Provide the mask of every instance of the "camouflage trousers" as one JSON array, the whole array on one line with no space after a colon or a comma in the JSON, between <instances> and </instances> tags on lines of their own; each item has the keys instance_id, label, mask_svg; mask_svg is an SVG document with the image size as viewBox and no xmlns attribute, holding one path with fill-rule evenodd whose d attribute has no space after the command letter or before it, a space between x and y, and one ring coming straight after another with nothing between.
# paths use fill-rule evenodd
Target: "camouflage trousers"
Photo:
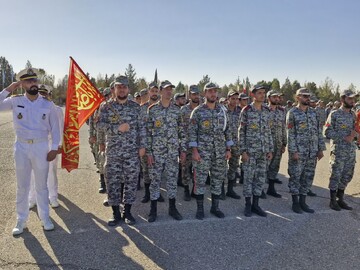
<instances>
[{"instance_id":1,"label":"camouflage trousers","mask_svg":"<svg viewBox=\"0 0 360 270\"><path fill-rule=\"evenodd\" d=\"M269 164L267 174L267 178L272 180L276 179L280 168L280 166L282 155L281 147L275 147L275 149L273 153L273 157Z\"/></svg>"},{"instance_id":2,"label":"camouflage trousers","mask_svg":"<svg viewBox=\"0 0 360 270\"><path fill-rule=\"evenodd\" d=\"M231 157L228 162L228 167L227 178L229 182L234 181L235 181L236 173L239 167L240 161L240 151L239 147L236 146L231 148Z\"/></svg>"},{"instance_id":3,"label":"camouflage trousers","mask_svg":"<svg viewBox=\"0 0 360 270\"><path fill-rule=\"evenodd\" d=\"M244 178L243 191L244 197L260 196L262 192L263 186L266 181L267 171L268 162L266 158L266 153L251 153L247 162L242 162L242 168L244 172Z\"/></svg>"},{"instance_id":4,"label":"camouflage trousers","mask_svg":"<svg viewBox=\"0 0 360 270\"><path fill-rule=\"evenodd\" d=\"M199 153L201 158L200 162L193 161L193 165L194 193L197 195L201 195L205 193L206 187L205 183L210 171L210 190L212 194L217 195L221 194L222 183L226 180L227 170L227 161L225 158L225 153L216 155L215 151L207 153Z\"/></svg>"},{"instance_id":5,"label":"camouflage trousers","mask_svg":"<svg viewBox=\"0 0 360 270\"><path fill-rule=\"evenodd\" d=\"M142 177L145 185L146 184L150 184L151 182L149 175L149 170L147 162L147 157L146 155L140 159L141 161L141 165Z\"/></svg>"},{"instance_id":6,"label":"camouflage trousers","mask_svg":"<svg viewBox=\"0 0 360 270\"><path fill-rule=\"evenodd\" d=\"M299 160L294 160L289 157L288 168L288 173L290 177L288 186L291 194L296 195L307 195L308 192L312 185L314 178L317 161L317 157L311 158L300 154Z\"/></svg>"},{"instance_id":7,"label":"camouflage trousers","mask_svg":"<svg viewBox=\"0 0 360 270\"><path fill-rule=\"evenodd\" d=\"M99 171L100 174L104 174L104 168L105 158L105 154L99 152L99 147L98 143L93 143L95 144L91 144L91 150L92 152L95 156L96 166Z\"/></svg>"},{"instance_id":8,"label":"camouflage trousers","mask_svg":"<svg viewBox=\"0 0 360 270\"><path fill-rule=\"evenodd\" d=\"M193 182L192 161L192 149L188 149L186 153L186 160L184 165L181 166L183 166L182 171L182 184L186 186Z\"/></svg>"},{"instance_id":9,"label":"camouflage trousers","mask_svg":"<svg viewBox=\"0 0 360 270\"><path fill-rule=\"evenodd\" d=\"M121 201L120 192L121 183L124 183L124 204L134 204L136 197L136 193L138 178L140 170L140 163L139 158L136 154L136 156L127 157L125 158L117 156L118 157L106 157L106 161L104 166L106 186L107 187L108 201L109 205L114 206L120 205Z\"/></svg>"},{"instance_id":10,"label":"camouflage trousers","mask_svg":"<svg viewBox=\"0 0 360 270\"><path fill-rule=\"evenodd\" d=\"M149 167L149 175L151 180L150 189L150 200L157 200L160 196L160 192L161 182L163 178L166 179L166 186L168 198L171 199L176 198L177 190L177 182L179 170L178 156L178 152L174 153L164 154L154 154L154 160L155 162L152 167Z\"/></svg>"},{"instance_id":11,"label":"camouflage trousers","mask_svg":"<svg viewBox=\"0 0 360 270\"><path fill-rule=\"evenodd\" d=\"M341 154L335 154L331 151L330 158L330 174L329 189L334 190L340 189L344 190L352 179L353 178L356 160L356 154L355 150L350 150L341 152Z\"/></svg>"}]
</instances>

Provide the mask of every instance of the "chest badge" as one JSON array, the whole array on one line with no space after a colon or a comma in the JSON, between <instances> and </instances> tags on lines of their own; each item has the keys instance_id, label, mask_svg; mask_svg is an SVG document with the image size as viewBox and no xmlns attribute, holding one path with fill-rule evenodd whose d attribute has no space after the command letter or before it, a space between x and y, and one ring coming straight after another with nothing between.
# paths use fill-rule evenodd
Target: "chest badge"
<instances>
[{"instance_id":1,"label":"chest badge","mask_svg":"<svg viewBox=\"0 0 360 270\"><path fill-rule=\"evenodd\" d=\"M344 124L342 125L341 126L342 129L346 129L347 127L348 126Z\"/></svg>"},{"instance_id":2,"label":"chest badge","mask_svg":"<svg viewBox=\"0 0 360 270\"><path fill-rule=\"evenodd\" d=\"M113 115L110 120L112 122L110 123L114 123L118 122L119 119L118 118L116 115Z\"/></svg>"},{"instance_id":3,"label":"chest badge","mask_svg":"<svg viewBox=\"0 0 360 270\"><path fill-rule=\"evenodd\" d=\"M21 113L20 112L17 116L18 119L22 119L23 117Z\"/></svg>"},{"instance_id":4,"label":"chest badge","mask_svg":"<svg viewBox=\"0 0 360 270\"><path fill-rule=\"evenodd\" d=\"M256 129L259 127L254 123L250 125L250 128L252 129Z\"/></svg>"},{"instance_id":5,"label":"chest badge","mask_svg":"<svg viewBox=\"0 0 360 270\"><path fill-rule=\"evenodd\" d=\"M204 128L208 128L210 125L210 121L209 120L205 120L205 122L204 120L202 124Z\"/></svg>"},{"instance_id":6,"label":"chest badge","mask_svg":"<svg viewBox=\"0 0 360 270\"><path fill-rule=\"evenodd\" d=\"M160 126L161 128L162 122L160 120L156 120L155 123L155 127L159 128Z\"/></svg>"}]
</instances>

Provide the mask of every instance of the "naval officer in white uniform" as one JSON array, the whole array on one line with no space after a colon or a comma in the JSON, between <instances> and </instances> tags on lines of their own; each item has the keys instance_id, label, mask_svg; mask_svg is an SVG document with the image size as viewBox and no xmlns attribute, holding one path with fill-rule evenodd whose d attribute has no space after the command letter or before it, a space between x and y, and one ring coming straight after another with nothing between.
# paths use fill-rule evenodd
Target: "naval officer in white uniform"
<instances>
[{"instance_id":1,"label":"naval officer in white uniform","mask_svg":"<svg viewBox=\"0 0 360 270\"><path fill-rule=\"evenodd\" d=\"M9 110L13 110L13 122L16 135L16 140L14 150L16 176L17 180L16 202L17 222L15 227L12 232L14 236L22 233L29 215L29 195L31 172L33 169L35 175L36 197L38 208L38 213L42 223L44 230L53 230L54 226L49 217L49 210L47 180L49 168L49 162L55 159L58 152L58 148L60 140L59 124L56 109L52 102L42 97L38 93L38 85L37 70L33 68L29 68L21 71L17 76L18 81L13 83L9 86L0 92L0 111ZM24 95L6 97L20 86L27 91ZM53 140L50 148L49 146L49 134Z\"/></svg>"}]
</instances>

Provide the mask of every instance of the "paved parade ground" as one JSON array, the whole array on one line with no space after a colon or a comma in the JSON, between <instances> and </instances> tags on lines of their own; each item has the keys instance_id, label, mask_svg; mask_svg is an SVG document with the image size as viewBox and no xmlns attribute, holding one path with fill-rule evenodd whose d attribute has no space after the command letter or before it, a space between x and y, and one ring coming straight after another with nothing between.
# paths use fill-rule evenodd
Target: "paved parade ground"
<instances>
[{"instance_id":1,"label":"paved parade ground","mask_svg":"<svg viewBox=\"0 0 360 270\"><path fill-rule=\"evenodd\" d=\"M203 221L195 219L196 201L185 202L182 198L183 188L178 188L177 207L184 218L181 222L173 220L167 213L168 203L158 203L158 220L150 225L146 220L151 205L140 203L144 190L137 191L137 200L132 212L137 221L136 226L128 226L123 223L117 228L108 228L107 221L112 215L112 210L101 205L105 195L98 193L98 177L88 143L88 133L86 124L80 131L80 168L70 173L62 169L58 170L60 208L50 210L50 215L55 225L55 231L44 233L35 208L31 210L27 229L19 237L13 237L11 231L16 222L15 205L16 182L13 155L14 135L11 112L0 113L0 269L195 269L199 270L212 269L360 269L360 156L357 150L357 165L353 180L346 191L347 200L354 210L336 212L329 208L329 192L327 188L329 175L329 151L325 151L325 157L318 163L313 189L319 197L308 198L308 204L316 210L315 214L295 214L291 209L291 197L288 192L287 153L283 157L280 172L280 178L284 184L275 186L283 197L279 199L271 197L260 201L260 206L269 213L267 218L255 216L247 218L243 215L244 199L238 200L227 198L224 202L220 200L220 208L227 215L223 220L210 215L210 192L206 193L205 217ZM242 186L238 186L234 189L242 195ZM166 198L166 190L162 193Z\"/></svg>"}]
</instances>

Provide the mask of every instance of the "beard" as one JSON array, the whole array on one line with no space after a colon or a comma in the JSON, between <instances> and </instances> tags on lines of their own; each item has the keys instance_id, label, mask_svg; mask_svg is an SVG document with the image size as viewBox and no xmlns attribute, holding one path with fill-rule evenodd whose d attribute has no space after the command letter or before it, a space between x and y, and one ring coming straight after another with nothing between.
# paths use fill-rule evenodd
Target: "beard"
<instances>
[{"instance_id":1,"label":"beard","mask_svg":"<svg viewBox=\"0 0 360 270\"><path fill-rule=\"evenodd\" d=\"M309 103L311 102L307 101L301 101L301 105L308 106L309 106Z\"/></svg>"},{"instance_id":2,"label":"beard","mask_svg":"<svg viewBox=\"0 0 360 270\"><path fill-rule=\"evenodd\" d=\"M25 91L30 95L34 96L38 94L38 86L35 85L36 86L29 87L31 88Z\"/></svg>"},{"instance_id":3,"label":"beard","mask_svg":"<svg viewBox=\"0 0 360 270\"><path fill-rule=\"evenodd\" d=\"M126 100L127 98L127 96L117 96L117 99L122 100Z\"/></svg>"},{"instance_id":4,"label":"beard","mask_svg":"<svg viewBox=\"0 0 360 270\"><path fill-rule=\"evenodd\" d=\"M348 109L352 109L354 106L353 105L348 103L349 102L344 101L343 104L344 107Z\"/></svg>"},{"instance_id":5,"label":"beard","mask_svg":"<svg viewBox=\"0 0 360 270\"><path fill-rule=\"evenodd\" d=\"M201 101L199 99L190 100L193 102L191 103L196 103L197 104Z\"/></svg>"},{"instance_id":6,"label":"beard","mask_svg":"<svg viewBox=\"0 0 360 270\"><path fill-rule=\"evenodd\" d=\"M153 95L149 97L151 98L150 99L153 101L157 101L158 99L158 95Z\"/></svg>"},{"instance_id":7,"label":"beard","mask_svg":"<svg viewBox=\"0 0 360 270\"><path fill-rule=\"evenodd\" d=\"M215 103L216 102L216 98L212 99L210 98L206 98L206 101L210 103Z\"/></svg>"}]
</instances>

